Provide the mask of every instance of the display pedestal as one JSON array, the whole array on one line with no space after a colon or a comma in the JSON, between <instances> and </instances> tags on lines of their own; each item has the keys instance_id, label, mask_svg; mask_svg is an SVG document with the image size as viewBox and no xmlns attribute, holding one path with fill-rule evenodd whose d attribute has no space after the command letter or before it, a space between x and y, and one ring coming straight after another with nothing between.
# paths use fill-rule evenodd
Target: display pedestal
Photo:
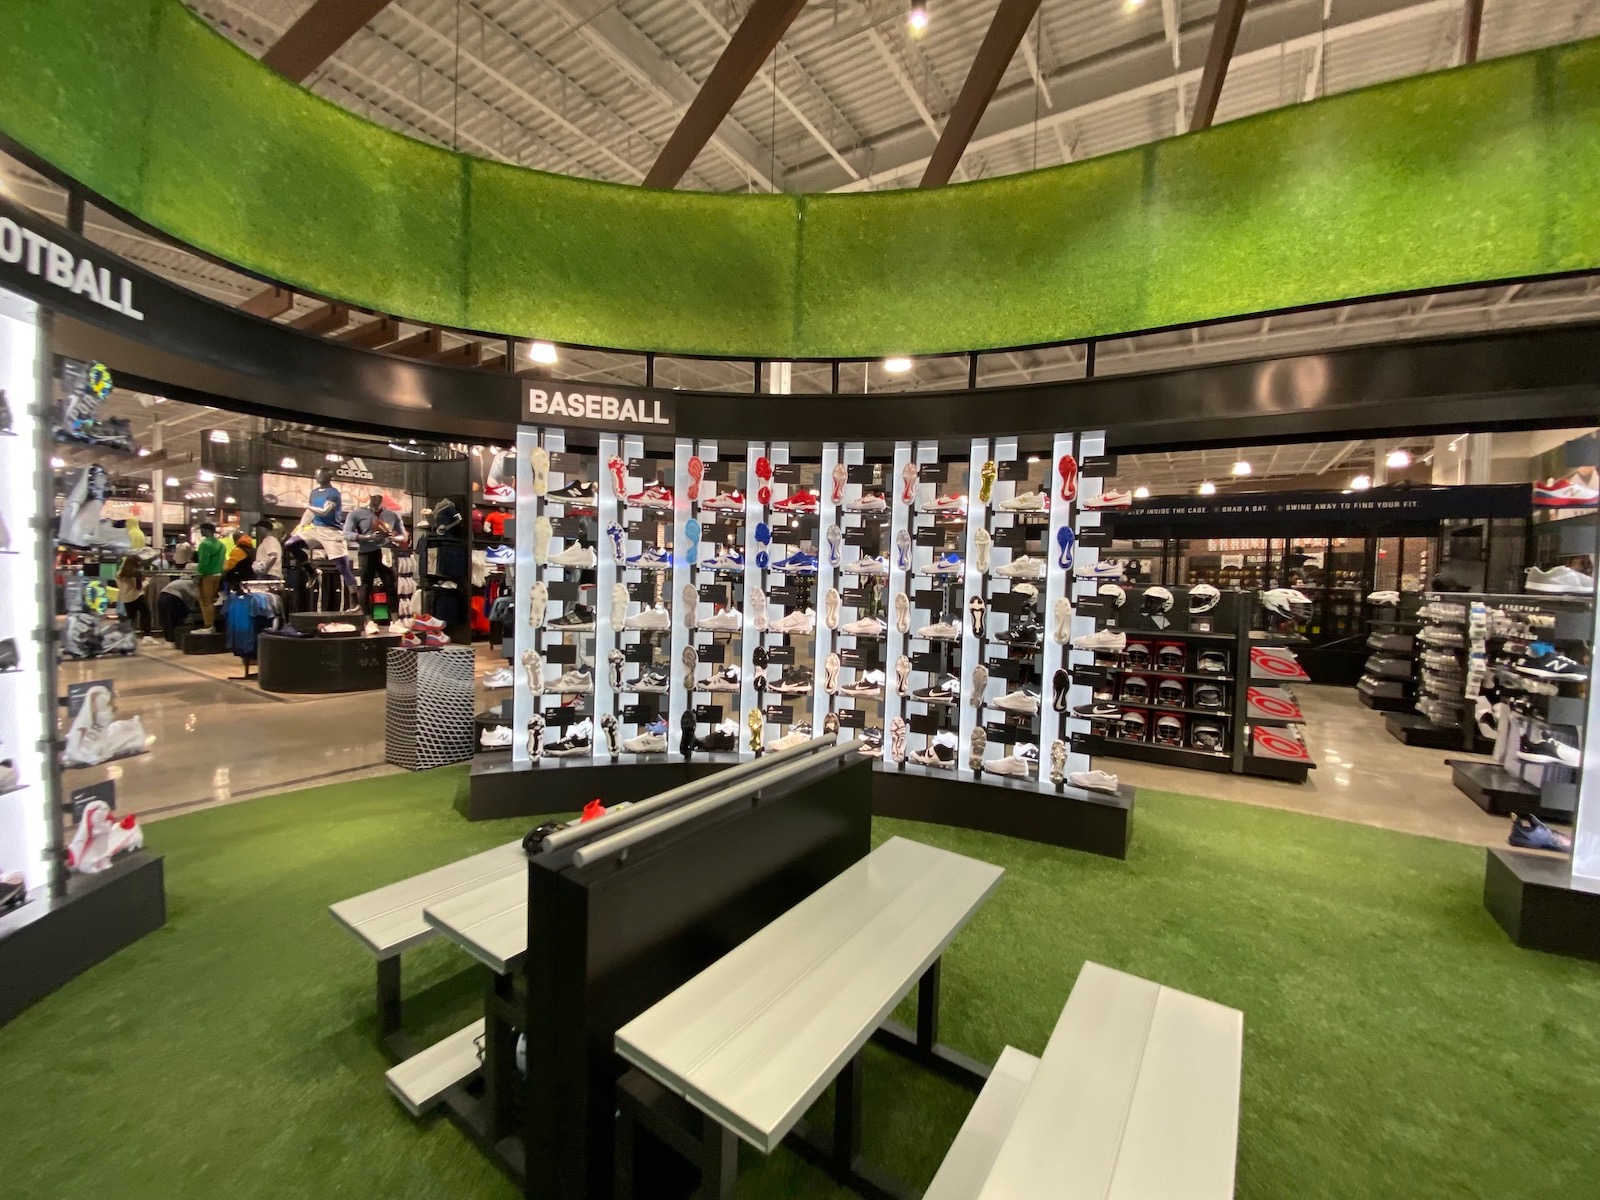
<instances>
[{"instance_id":1,"label":"display pedestal","mask_svg":"<svg viewBox=\"0 0 1600 1200\"><path fill-rule=\"evenodd\" d=\"M201 627L194 627L182 631L180 635L181 651L186 655L208 655L225 653L227 648L225 636L213 629Z\"/></svg>"},{"instance_id":2,"label":"display pedestal","mask_svg":"<svg viewBox=\"0 0 1600 1200\"><path fill-rule=\"evenodd\" d=\"M991 832L1122 859L1126 858L1131 832L1134 789L1125 785L1117 796L1064 787L1060 792L1040 792L1034 783L999 779L983 782L964 779L947 771L908 763L901 769L881 767L873 772L873 814Z\"/></svg>"},{"instance_id":3,"label":"display pedestal","mask_svg":"<svg viewBox=\"0 0 1600 1200\"><path fill-rule=\"evenodd\" d=\"M347 637L293 637L268 632L258 638L258 676L261 689L268 692L294 694L337 693L383 689L386 685L386 658L399 643L399 634Z\"/></svg>"},{"instance_id":4,"label":"display pedestal","mask_svg":"<svg viewBox=\"0 0 1600 1200\"><path fill-rule=\"evenodd\" d=\"M386 734L385 761L413 771L466 761L474 755L474 652L470 646L449 646L431 650L387 649ZM261 670L265 678L265 658Z\"/></svg>"},{"instance_id":5,"label":"display pedestal","mask_svg":"<svg viewBox=\"0 0 1600 1200\"><path fill-rule=\"evenodd\" d=\"M1572 877L1570 859L1499 848L1487 850L1483 904L1516 944L1525 948L1600 961L1600 882Z\"/></svg>"},{"instance_id":6,"label":"display pedestal","mask_svg":"<svg viewBox=\"0 0 1600 1200\"><path fill-rule=\"evenodd\" d=\"M1390 735L1404 744L1419 747L1452 750L1462 750L1464 734L1462 730L1436 726L1418 712L1393 712L1385 718L1385 728Z\"/></svg>"},{"instance_id":7,"label":"display pedestal","mask_svg":"<svg viewBox=\"0 0 1600 1200\"><path fill-rule=\"evenodd\" d=\"M40 898L0 917L0 1024L4 1024L30 1005L165 923L164 872L162 857L141 851L126 857L96 876L71 876L68 894L59 900Z\"/></svg>"},{"instance_id":8,"label":"display pedestal","mask_svg":"<svg viewBox=\"0 0 1600 1200\"><path fill-rule=\"evenodd\" d=\"M1496 815L1518 814L1544 816L1544 810L1540 807L1541 791L1495 764L1465 760L1447 759L1444 763L1452 769L1452 783L1486 812ZM1571 813L1553 814L1563 821L1570 820Z\"/></svg>"}]
</instances>

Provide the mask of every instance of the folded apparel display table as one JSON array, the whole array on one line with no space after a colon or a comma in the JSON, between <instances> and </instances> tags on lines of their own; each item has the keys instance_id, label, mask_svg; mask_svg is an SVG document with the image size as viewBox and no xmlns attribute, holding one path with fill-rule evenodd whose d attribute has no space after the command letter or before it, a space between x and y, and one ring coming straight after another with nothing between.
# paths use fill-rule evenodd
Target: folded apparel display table
<instances>
[{"instance_id":1,"label":"folded apparel display table","mask_svg":"<svg viewBox=\"0 0 1600 1200\"><path fill-rule=\"evenodd\" d=\"M400 635L384 633L371 636L289 636L268 632L258 638L258 667L259 685L263 691L290 694L337 693L383 689L386 682L386 657L398 644Z\"/></svg>"}]
</instances>

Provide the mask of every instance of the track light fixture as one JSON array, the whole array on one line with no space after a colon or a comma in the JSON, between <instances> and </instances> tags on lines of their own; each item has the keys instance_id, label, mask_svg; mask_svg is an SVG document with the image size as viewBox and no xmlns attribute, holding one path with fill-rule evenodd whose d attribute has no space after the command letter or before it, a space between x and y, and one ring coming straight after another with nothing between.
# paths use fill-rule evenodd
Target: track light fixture
<instances>
[{"instance_id":1,"label":"track light fixture","mask_svg":"<svg viewBox=\"0 0 1600 1200\"><path fill-rule=\"evenodd\" d=\"M907 18L907 25L912 32L919 35L926 29L929 23L929 12L927 0L913 0Z\"/></svg>"}]
</instances>

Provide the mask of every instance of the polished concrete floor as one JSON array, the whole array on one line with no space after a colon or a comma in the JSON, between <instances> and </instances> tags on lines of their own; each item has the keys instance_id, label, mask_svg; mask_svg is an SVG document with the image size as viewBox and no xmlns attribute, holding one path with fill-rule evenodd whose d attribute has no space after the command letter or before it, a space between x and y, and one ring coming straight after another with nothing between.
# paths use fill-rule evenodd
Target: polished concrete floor
<instances>
[{"instance_id":1,"label":"polished concrete floor","mask_svg":"<svg viewBox=\"0 0 1600 1200\"><path fill-rule=\"evenodd\" d=\"M1360 705L1353 689L1299 684L1293 689L1308 720L1303 734L1316 766L1303 785L1246 776L1203 772L1109 759L1096 763L1134 785L1284 809L1476 845L1504 845L1510 819L1487 814L1453 786L1445 758L1475 757L1456 752L1407 746L1388 735L1382 714Z\"/></svg>"},{"instance_id":2,"label":"polished concrete floor","mask_svg":"<svg viewBox=\"0 0 1600 1200\"><path fill-rule=\"evenodd\" d=\"M384 764L384 699L382 691L317 697L275 697L232 679L241 669L233 656L184 656L157 642L134 657L62 664L62 685L101 678L113 680L119 716L139 715L154 743L147 754L98 767L67 771L63 781L70 790L108 778L117 780L119 809L153 818L333 780L361 778L396 771ZM1096 764L1139 786L1280 808L1471 844L1503 845L1509 822L1486 814L1452 786L1443 751L1404 746L1386 733L1381 715L1358 704L1352 689L1305 686L1296 689L1309 722L1304 733L1318 766L1304 785L1106 759ZM486 646L479 646L479 677L500 663ZM508 694L480 692L480 705Z\"/></svg>"}]
</instances>

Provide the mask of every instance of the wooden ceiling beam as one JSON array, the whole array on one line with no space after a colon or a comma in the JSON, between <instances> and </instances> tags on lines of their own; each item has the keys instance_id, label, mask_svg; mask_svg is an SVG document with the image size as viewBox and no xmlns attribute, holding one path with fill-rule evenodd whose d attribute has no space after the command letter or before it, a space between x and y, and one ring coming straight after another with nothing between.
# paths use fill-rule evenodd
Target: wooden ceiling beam
<instances>
[{"instance_id":1,"label":"wooden ceiling beam","mask_svg":"<svg viewBox=\"0 0 1600 1200\"><path fill-rule=\"evenodd\" d=\"M273 286L255 294L238 305L239 311L267 319L273 319L289 311L293 307L294 293L289 289Z\"/></svg>"},{"instance_id":2,"label":"wooden ceiling beam","mask_svg":"<svg viewBox=\"0 0 1600 1200\"><path fill-rule=\"evenodd\" d=\"M387 353L416 359L430 359L439 354L443 349L441 329L429 328L384 348Z\"/></svg>"},{"instance_id":3,"label":"wooden ceiling beam","mask_svg":"<svg viewBox=\"0 0 1600 1200\"><path fill-rule=\"evenodd\" d=\"M344 327L349 322L349 310L346 304L330 303L321 306L287 323L292 328L311 334L327 334Z\"/></svg>"},{"instance_id":4,"label":"wooden ceiling beam","mask_svg":"<svg viewBox=\"0 0 1600 1200\"><path fill-rule=\"evenodd\" d=\"M711 138L805 4L806 0L755 0L641 184L646 187L668 189L676 187Z\"/></svg>"},{"instance_id":5,"label":"wooden ceiling beam","mask_svg":"<svg viewBox=\"0 0 1600 1200\"><path fill-rule=\"evenodd\" d=\"M1191 132L1207 129L1212 123L1241 26L1247 0L1221 0L1215 19L1189 128Z\"/></svg>"},{"instance_id":6,"label":"wooden ceiling beam","mask_svg":"<svg viewBox=\"0 0 1600 1200\"><path fill-rule=\"evenodd\" d=\"M467 341L457 346L446 349L431 357L430 361L443 365L471 368L481 365L483 358L483 344L476 341Z\"/></svg>"},{"instance_id":7,"label":"wooden ceiling beam","mask_svg":"<svg viewBox=\"0 0 1600 1200\"><path fill-rule=\"evenodd\" d=\"M297 83L302 83L346 42L387 6L390 0L318 0L262 55L261 62Z\"/></svg>"},{"instance_id":8,"label":"wooden ceiling beam","mask_svg":"<svg viewBox=\"0 0 1600 1200\"><path fill-rule=\"evenodd\" d=\"M949 182L998 86L1039 8L1040 0L1001 0L937 143L919 186L923 188L940 187Z\"/></svg>"},{"instance_id":9,"label":"wooden ceiling beam","mask_svg":"<svg viewBox=\"0 0 1600 1200\"><path fill-rule=\"evenodd\" d=\"M401 326L399 321L392 317L386 315L336 335L336 340L348 345L365 348L377 348L399 340L401 336Z\"/></svg>"}]
</instances>

